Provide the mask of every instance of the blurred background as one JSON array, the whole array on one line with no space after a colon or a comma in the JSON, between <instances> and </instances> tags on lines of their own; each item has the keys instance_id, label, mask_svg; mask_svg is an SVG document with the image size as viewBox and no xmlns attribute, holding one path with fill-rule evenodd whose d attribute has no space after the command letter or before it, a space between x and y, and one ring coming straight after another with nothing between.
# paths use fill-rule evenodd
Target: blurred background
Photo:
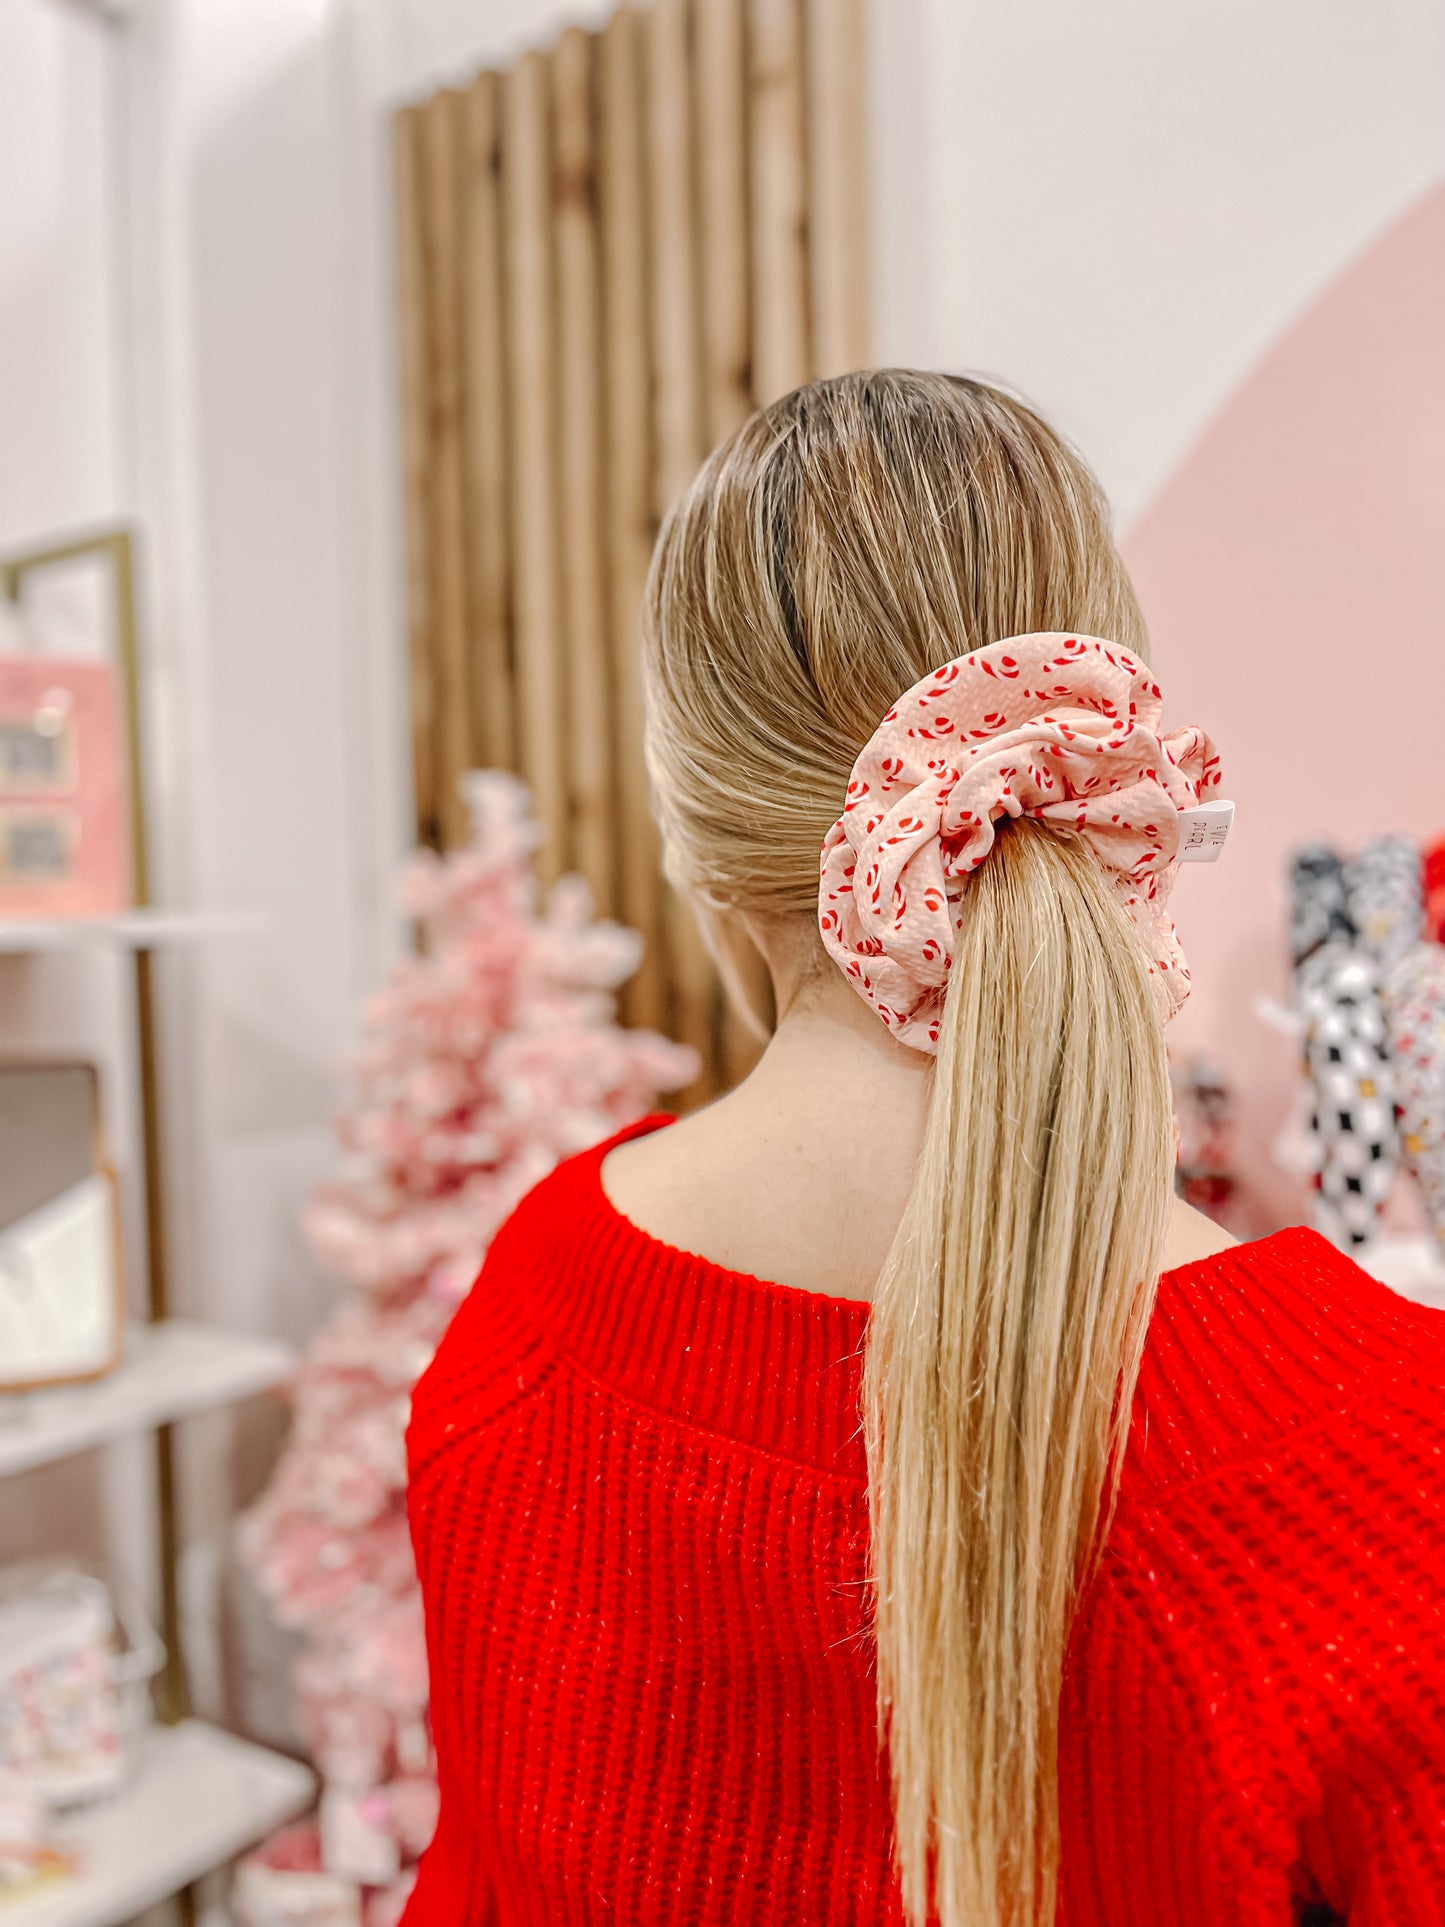
<instances>
[{"instance_id":1,"label":"blurred background","mask_svg":"<svg viewBox=\"0 0 1445 1927\"><path fill-rule=\"evenodd\" d=\"M1171 717L1214 733L1239 815L1221 868L1185 871L1174 902L1196 989L1171 1034L1190 1193L1250 1236L1310 1217L1428 1294L1445 1191L1426 1165L1441 1109L1439 927L1445 743L1445 17L1434 3L877 0L0 0L0 1155L0 1203L0 1555L0 1908L21 1923L121 1923L157 1903L194 1920L380 1927L396 1918L428 1824L429 1748L399 1487L405 1395L500 1214L556 1157L649 1105L698 1102L744 1072L756 1049L658 874L639 750L633 619L656 519L709 447L752 409L813 375L871 363L969 369L1018 388L1078 443L1102 477L1149 622ZM1378 1004L1353 1044L1385 1067L1334 1093L1339 982L1299 979L1311 914ZM308 1759L327 1788L319 1826L285 1832L232 1883L216 1870L314 1802ZM1380 1145L1362 1174L1309 1120L1360 1103L1347 1130ZM86 1727L43 1758L14 1735L81 1703ZM1408 911L1372 949L1368 909L1394 882ZM530 902L528 872L591 886Z\"/></svg>"}]
</instances>

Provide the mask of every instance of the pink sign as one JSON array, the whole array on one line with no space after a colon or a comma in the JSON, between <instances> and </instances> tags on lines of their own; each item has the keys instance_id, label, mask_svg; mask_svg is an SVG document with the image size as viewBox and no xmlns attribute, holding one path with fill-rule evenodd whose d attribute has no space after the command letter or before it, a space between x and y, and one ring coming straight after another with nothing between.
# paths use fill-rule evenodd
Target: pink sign
<instances>
[{"instance_id":1,"label":"pink sign","mask_svg":"<svg viewBox=\"0 0 1445 1927\"><path fill-rule=\"evenodd\" d=\"M12 656L0 658L0 917L81 917L114 914L129 904L128 817L116 671L101 661Z\"/></svg>"}]
</instances>

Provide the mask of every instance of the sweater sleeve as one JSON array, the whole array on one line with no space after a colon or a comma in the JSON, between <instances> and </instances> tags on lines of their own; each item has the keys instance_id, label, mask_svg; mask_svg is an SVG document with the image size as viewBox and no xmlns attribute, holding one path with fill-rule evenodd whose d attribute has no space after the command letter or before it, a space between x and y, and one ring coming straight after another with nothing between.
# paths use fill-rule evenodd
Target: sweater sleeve
<instances>
[{"instance_id":1,"label":"sweater sleeve","mask_svg":"<svg viewBox=\"0 0 1445 1927\"><path fill-rule=\"evenodd\" d=\"M1300 1469L1306 1491L1329 1501L1311 1516L1325 1520L1301 1546L1320 1591L1333 1600L1321 1637L1307 1647L1322 1769L1320 1807L1301 1830L1302 1859L1320 1890L1352 1927L1445 1927L1445 1426L1445 1316L1411 1307L1414 1346L1393 1371L1362 1388L1337 1426L1322 1427Z\"/></svg>"},{"instance_id":2,"label":"sweater sleeve","mask_svg":"<svg viewBox=\"0 0 1445 1927\"><path fill-rule=\"evenodd\" d=\"M1441 1783L1442 1767L1438 1762L1388 1785L1379 1774L1350 1772L1347 1783L1333 1787L1323 1812L1311 1819L1302 1832L1303 1858L1316 1888L1351 1927L1445 1927L1445 1800Z\"/></svg>"},{"instance_id":3,"label":"sweater sleeve","mask_svg":"<svg viewBox=\"0 0 1445 1927\"><path fill-rule=\"evenodd\" d=\"M1365 1840L1348 1918L1353 1927L1445 1927L1445 1801L1442 1797L1441 1776L1445 1762L1438 1762L1431 1772L1418 1774L1372 1811L1360 1816L1359 1828Z\"/></svg>"},{"instance_id":4,"label":"sweater sleeve","mask_svg":"<svg viewBox=\"0 0 1445 1927\"><path fill-rule=\"evenodd\" d=\"M1133 1502L1121 1505L1108 1556L1115 1575L1182 1681L1178 1698L1196 1712L1194 1773L1230 1821L1219 1833L1240 1920L1270 1919L1281 1880L1354 1927L1445 1927L1445 1313L1408 1303L1299 1233L1248 1256L1249 1272L1236 1282L1223 1262L1176 1283L1141 1427Z\"/></svg>"},{"instance_id":5,"label":"sweater sleeve","mask_svg":"<svg viewBox=\"0 0 1445 1927\"><path fill-rule=\"evenodd\" d=\"M1366 1727L1359 1747L1346 1750L1334 1791L1335 1829L1350 1880L1346 1918L1356 1927L1445 1927L1445 1426L1445 1314L1433 1310L1420 1315L1416 1350L1379 1398L1356 1404L1346 1446L1359 1455L1358 1527L1349 1549L1357 1572L1369 1576L1378 1606L1361 1654Z\"/></svg>"},{"instance_id":6,"label":"sweater sleeve","mask_svg":"<svg viewBox=\"0 0 1445 1927\"><path fill-rule=\"evenodd\" d=\"M496 1889L480 1863L474 1842L468 1839L464 1816L454 1790L455 1778L444 1769L440 1775L441 1807L433 1839L421 1858L416 1881L397 1927L489 1927L497 1927Z\"/></svg>"},{"instance_id":7,"label":"sweater sleeve","mask_svg":"<svg viewBox=\"0 0 1445 1927\"><path fill-rule=\"evenodd\" d=\"M1319 1699L1328 1715L1321 1805L1302 1828L1302 1857L1322 1893L1353 1927L1445 1927L1445 1425L1445 1379L1438 1348L1445 1317L1430 1313L1419 1332L1420 1350L1387 1382L1356 1402L1328 1456L1337 1469L1338 1529L1321 1575L1353 1601L1353 1650L1342 1654L1336 1641L1315 1655Z\"/></svg>"},{"instance_id":8,"label":"sweater sleeve","mask_svg":"<svg viewBox=\"0 0 1445 1927\"><path fill-rule=\"evenodd\" d=\"M1111 1923L1111 1927L1201 1927L1238 1916L1242 1861L1249 1863L1250 1812L1240 1793L1215 1770L1208 1729L1210 1708L1170 1641L1168 1624L1139 1610L1124 1587L1104 1583L1092 1595L1078 1627L1065 1673L1059 1753L1062 1894L1057 1927L1071 1927L1074 1920ZM1288 1875L1282 1865L1259 1881L1255 1866L1243 1875L1252 1905L1249 1922L1290 1927Z\"/></svg>"},{"instance_id":9,"label":"sweater sleeve","mask_svg":"<svg viewBox=\"0 0 1445 1927\"><path fill-rule=\"evenodd\" d=\"M481 1280L458 1310L437 1354L416 1388L408 1434L408 1511L423 1596L431 1693L430 1715L440 1797L437 1826L398 1927L495 1927L500 1915L487 1811L478 1811L476 1750L483 1716L472 1694L468 1643L486 1624L485 1591L478 1583L478 1564L485 1565L479 1542L478 1493L488 1489L478 1470L480 1444L494 1438L534 1393L547 1368L535 1335L523 1318L514 1317L508 1292L482 1288L494 1265L505 1279L506 1231L495 1240ZM455 1470L458 1455L467 1465L464 1474Z\"/></svg>"}]
</instances>

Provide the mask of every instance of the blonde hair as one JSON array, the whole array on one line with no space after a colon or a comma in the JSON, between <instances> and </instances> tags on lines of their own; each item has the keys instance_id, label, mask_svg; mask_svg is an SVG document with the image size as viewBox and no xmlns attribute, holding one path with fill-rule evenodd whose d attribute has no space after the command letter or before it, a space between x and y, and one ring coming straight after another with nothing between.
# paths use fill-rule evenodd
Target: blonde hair
<instances>
[{"instance_id":1,"label":"blonde hair","mask_svg":"<svg viewBox=\"0 0 1445 1927\"><path fill-rule=\"evenodd\" d=\"M966 890L916 1181L874 1295L864 1375L880 1731L888 1747L904 1908L914 1926L1029 1927L1053 1920L1057 1879L1057 1734L1063 1660L1074 1608L1107 1522L1160 1254L1172 1148L1163 1035L1139 947L1111 886L1077 838L1021 821L1002 836ZM816 912L819 852L859 751L898 694L950 657L1011 634L1072 629L1111 638L1146 656L1148 638L1095 481L1078 456L1028 406L980 381L892 369L812 383L755 416L710 458L659 534L643 617L649 761L670 876L712 910Z\"/></svg>"}]
</instances>

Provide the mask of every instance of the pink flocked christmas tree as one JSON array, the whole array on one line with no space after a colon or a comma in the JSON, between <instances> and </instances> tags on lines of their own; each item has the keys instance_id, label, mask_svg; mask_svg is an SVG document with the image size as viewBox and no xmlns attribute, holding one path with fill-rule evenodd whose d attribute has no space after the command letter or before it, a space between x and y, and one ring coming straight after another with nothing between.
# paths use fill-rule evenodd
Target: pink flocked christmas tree
<instances>
[{"instance_id":1,"label":"pink flocked christmas tree","mask_svg":"<svg viewBox=\"0 0 1445 1927\"><path fill-rule=\"evenodd\" d=\"M281 1622L305 1635L294 1677L298 1723L324 1783L319 1826L289 1830L243 1870L241 1906L257 1920L354 1919L379 1927L396 1918L436 1817L423 1628L404 1510L404 1431L411 1393L498 1227L520 1198L562 1158L600 1139L697 1075L696 1054L653 1033L621 1030L614 1020L614 989L636 969L641 943L631 931L595 920L585 884L565 878L539 909L531 867L538 834L521 784L488 772L465 779L474 832L468 846L444 858L422 855L404 879L403 904L421 926L422 954L402 965L367 1009L351 1104L338 1123L343 1165L314 1198L306 1229L322 1262L359 1288L312 1344L293 1385L294 1429L272 1482L243 1525L243 1555Z\"/></svg>"}]
</instances>

